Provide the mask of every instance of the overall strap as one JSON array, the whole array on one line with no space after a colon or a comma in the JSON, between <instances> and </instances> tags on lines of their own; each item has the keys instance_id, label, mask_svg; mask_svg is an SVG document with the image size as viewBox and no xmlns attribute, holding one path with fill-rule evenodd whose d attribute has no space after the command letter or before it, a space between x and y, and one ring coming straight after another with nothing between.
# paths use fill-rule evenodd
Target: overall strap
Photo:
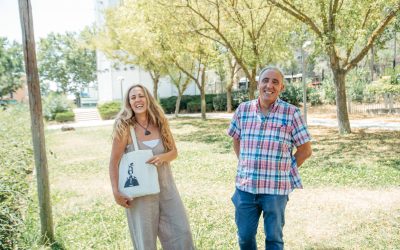
<instances>
[{"instance_id":1,"label":"overall strap","mask_svg":"<svg viewBox=\"0 0 400 250\"><path fill-rule=\"evenodd\" d=\"M134 145L134 150L139 150L139 149L136 136L134 128L131 126L130 127L130 132L132 141Z\"/></svg>"}]
</instances>

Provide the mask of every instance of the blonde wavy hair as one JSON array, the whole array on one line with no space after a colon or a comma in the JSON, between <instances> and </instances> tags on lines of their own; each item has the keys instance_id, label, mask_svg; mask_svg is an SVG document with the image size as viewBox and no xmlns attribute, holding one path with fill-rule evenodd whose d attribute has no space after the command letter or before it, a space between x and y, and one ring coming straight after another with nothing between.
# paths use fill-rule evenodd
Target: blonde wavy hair
<instances>
[{"instance_id":1,"label":"blonde wavy hair","mask_svg":"<svg viewBox=\"0 0 400 250\"><path fill-rule=\"evenodd\" d=\"M127 129L131 126L135 127L137 123L135 118L135 114L130 105L129 98L129 94L131 90L138 87L142 89L145 97L147 101L147 114L150 124L157 126L160 130L161 137L163 144L167 151L171 150L175 147L173 137L169 125L168 121L163 110L153 96L151 95L146 87L140 84L135 84L128 89L125 95L122 109L117 116L115 120L113 134L113 138L121 138L127 133Z\"/></svg>"}]
</instances>

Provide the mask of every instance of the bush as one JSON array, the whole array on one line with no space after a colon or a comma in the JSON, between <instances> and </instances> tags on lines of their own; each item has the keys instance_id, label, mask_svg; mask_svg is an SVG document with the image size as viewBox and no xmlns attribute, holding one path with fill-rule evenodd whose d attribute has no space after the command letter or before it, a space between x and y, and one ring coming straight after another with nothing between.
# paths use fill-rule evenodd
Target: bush
<instances>
[{"instance_id":1,"label":"bush","mask_svg":"<svg viewBox=\"0 0 400 250\"><path fill-rule=\"evenodd\" d=\"M181 99L180 108L180 110L187 110L187 105L189 102L196 101L200 102L200 96L198 95L183 95ZM174 110L175 112L175 109Z\"/></svg>"},{"instance_id":2,"label":"bush","mask_svg":"<svg viewBox=\"0 0 400 250\"><path fill-rule=\"evenodd\" d=\"M74 112L68 111L64 112L61 112L56 114L55 119L58 122L64 122L73 121L75 120L75 116Z\"/></svg>"},{"instance_id":3,"label":"bush","mask_svg":"<svg viewBox=\"0 0 400 250\"><path fill-rule=\"evenodd\" d=\"M211 103L206 103L206 112L210 112L214 111L213 106L213 104Z\"/></svg>"},{"instance_id":4,"label":"bush","mask_svg":"<svg viewBox=\"0 0 400 250\"><path fill-rule=\"evenodd\" d=\"M197 101L192 101L188 103L187 104L187 111L190 113L196 113L201 111L201 103Z\"/></svg>"},{"instance_id":5,"label":"bush","mask_svg":"<svg viewBox=\"0 0 400 250\"><path fill-rule=\"evenodd\" d=\"M103 120L107 120L114 119L121 109L121 102L119 101L111 101L113 102L108 102L98 105L98 108L97 106L100 115Z\"/></svg>"},{"instance_id":6,"label":"bush","mask_svg":"<svg viewBox=\"0 0 400 250\"><path fill-rule=\"evenodd\" d=\"M205 98L206 100L206 104L213 104L213 101L214 97L215 97L219 94L206 94ZM199 99L200 101L200 98Z\"/></svg>"},{"instance_id":7,"label":"bush","mask_svg":"<svg viewBox=\"0 0 400 250\"><path fill-rule=\"evenodd\" d=\"M200 112L201 108L200 101L201 103L201 99L199 95L183 95L181 99L180 107L180 111L185 110L192 113L195 112ZM160 99L160 104L164 110L165 113L174 113L175 111L176 99L178 98L175 96L170 96L172 97L164 98ZM206 97L206 111L209 112L213 111L213 98L217 95L215 94L207 94Z\"/></svg>"},{"instance_id":8,"label":"bush","mask_svg":"<svg viewBox=\"0 0 400 250\"><path fill-rule=\"evenodd\" d=\"M54 92L53 92L43 99L43 112L45 119L49 121L54 120L57 113L60 113L68 111L72 111L73 107L73 105L71 101L67 99L65 95Z\"/></svg>"},{"instance_id":9,"label":"bush","mask_svg":"<svg viewBox=\"0 0 400 250\"><path fill-rule=\"evenodd\" d=\"M172 97L164 98L160 99L160 104L164 110L165 113L174 113L175 111L176 99L178 98L175 96L170 96ZM187 95L183 95L181 99L180 106L180 111L185 110L187 110L187 104L191 102L196 101L200 102L200 96L196 95L197 96Z\"/></svg>"},{"instance_id":10,"label":"bush","mask_svg":"<svg viewBox=\"0 0 400 250\"><path fill-rule=\"evenodd\" d=\"M232 94L232 109L234 110L243 102L249 101L249 99L248 92L245 90L241 90L237 91L233 91Z\"/></svg>"},{"instance_id":11,"label":"bush","mask_svg":"<svg viewBox=\"0 0 400 250\"><path fill-rule=\"evenodd\" d=\"M216 111L226 111L227 109L227 98L226 94L219 94L213 98L213 109Z\"/></svg>"},{"instance_id":12,"label":"bush","mask_svg":"<svg viewBox=\"0 0 400 250\"><path fill-rule=\"evenodd\" d=\"M172 97L165 98L161 98L160 101L160 105L161 105L163 109L166 114L171 114L175 112L175 108L176 102L177 97L175 96L170 96ZM180 109L182 109L182 99L181 102Z\"/></svg>"},{"instance_id":13,"label":"bush","mask_svg":"<svg viewBox=\"0 0 400 250\"><path fill-rule=\"evenodd\" d=\"M322 93L322 100L324 103L331 104L336 104L336 90L332 79L327 78L322 81L321 91Z\"/></svg>"},{"instance_id":14,"label":"bush","mask_svg":"<svg viewBox=\"0 0 400 250\"><path fill-rule=\"evenodd\" d=\"M285 101L296 106L299 106L299 103L302 102L303 92L302 88L297 84L289 84L285 85L285 91L280 94L280 98L284 101Z\"/></svg>"},{"instance_id":15,"label":"bush","mask_svg":"<svg viewBox=\"0 0 400 250\"><path fill-rule=\"evenodd\" d=\"M27 203L29 203L31 195L29 192L31 190L30 185L33 184L30 177L34 165L30 131L29 111L26 105L10 106L6 111L0 111L0 141L2 146L0 148L0 242L0 249L24 249L23 244L22 235L25 230L23 219L27 211Z\"/></svg>"},{"instance_id":16,"label":"bush","mask_svg":"<svg viewBox=\"0 0 400 250\"><path fill-rule=\"evenodd\" d=\"M366 94L365 91L366 88L369 83L369 72L365 70L360 69L356 69L354 70L349 72L349 73L346 79L346 82L348 97L350 100L362 103Z\"/></svg>"},{"instance_id":17,"label":"bush","mask_svg":"<svg viewBox=\"0 0 400 250\"><path fill-rule=\"evenodd\" d=\"M312 106L321 105L322 103L321 96L319 90L315 88L309 88L307 92L308 92L307 94L308 102L309 100Z\"/></svg>"}]
</instances>

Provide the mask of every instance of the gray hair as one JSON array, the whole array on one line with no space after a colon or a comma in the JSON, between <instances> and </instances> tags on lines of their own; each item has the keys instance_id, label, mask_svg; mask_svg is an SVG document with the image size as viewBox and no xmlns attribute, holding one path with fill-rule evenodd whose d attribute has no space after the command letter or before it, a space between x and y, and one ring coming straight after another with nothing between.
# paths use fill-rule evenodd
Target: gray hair
<instances>
[{"instance_id":1,"label":"gray hair","mask_svg":"<svg viewBox=\"0 0 400 250\"><path fill-rule=\"evenodd\" d=\"M272 70L276 72L280 75L282 79L282 83L284 83L284 73L283 75L282 70L275 66L267 66L262 69L261 70L259 74L259 81L258 79L259 83L262 79L261 78L262 74L266 72L267 71Z\"/></svg>"}]
</instances>

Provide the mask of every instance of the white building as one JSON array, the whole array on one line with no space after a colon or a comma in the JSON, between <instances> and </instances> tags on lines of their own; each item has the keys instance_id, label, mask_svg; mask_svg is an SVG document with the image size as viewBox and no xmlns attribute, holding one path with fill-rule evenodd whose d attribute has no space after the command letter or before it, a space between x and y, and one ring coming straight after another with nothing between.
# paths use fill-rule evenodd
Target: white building
<instances>
[{"instance_id":1,"label":"white building","mask_svg":"<svg viewBox=\"0 0 400 250\"><path fill-rule=\"evenodd\" d=\"M138 66L134 65L124 65L118 62L109 60L101 51L97 50L97 72L98 94L98 103L116 100L121 100L126 91L131 85L139 83L147 87L152 94L153 92L153 82L149 73ZM120 0L95 0L96 24L100 27L105 23L104 16L103 17L104 10L110 7L117 6L120 2ZM163 98L177 95L178 93L176 87L170 83L169 79L165 77L160 79L158 90L158 97ZM184 93L186 95L198 95L200 92L195 84L192 82Z\"/></svg>"}]
</instances>

